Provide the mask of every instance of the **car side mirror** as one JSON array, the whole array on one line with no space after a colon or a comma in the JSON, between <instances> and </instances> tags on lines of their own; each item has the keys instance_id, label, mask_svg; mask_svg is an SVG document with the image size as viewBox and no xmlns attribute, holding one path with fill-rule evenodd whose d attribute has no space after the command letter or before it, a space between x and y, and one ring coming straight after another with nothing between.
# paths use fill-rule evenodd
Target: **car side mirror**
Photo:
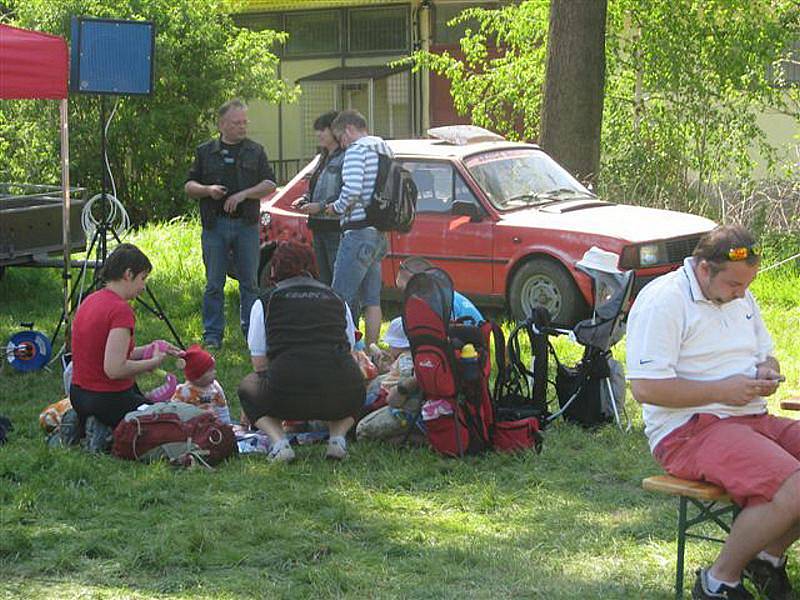
<instances>
[{"instance_id":1,"label":"car side mirror","mask_svg":"<svg viewBox=\"0 0 800 600\"><path fill-rule=\"evenodd\" d=\"M468 216L471 222L480 222L483 217L481 210L475 203L466 201L454 201L451 211L454 216Z\"/></svg>"}]
</instances>

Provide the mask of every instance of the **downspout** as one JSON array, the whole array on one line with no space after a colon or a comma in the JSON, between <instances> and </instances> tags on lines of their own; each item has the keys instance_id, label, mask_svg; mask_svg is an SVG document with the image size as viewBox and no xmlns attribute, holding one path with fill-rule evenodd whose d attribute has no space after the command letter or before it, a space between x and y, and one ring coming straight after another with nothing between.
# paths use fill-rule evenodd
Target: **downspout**
<instances>
[{"instance_id":1,"label":"downspout","mask_svg":"<svg viewBox=\"0 0 800 600\"><path fill-rule=\"evenodd\" d=\"M278 105L278 159L280 168L279 171L285 169L284 162L283 133L283 100L281 100ZM279 60L277 69L278 81L282 80L282 60ZM280 182L274 182L277 184Z\"/></svg>"}]
</instances>

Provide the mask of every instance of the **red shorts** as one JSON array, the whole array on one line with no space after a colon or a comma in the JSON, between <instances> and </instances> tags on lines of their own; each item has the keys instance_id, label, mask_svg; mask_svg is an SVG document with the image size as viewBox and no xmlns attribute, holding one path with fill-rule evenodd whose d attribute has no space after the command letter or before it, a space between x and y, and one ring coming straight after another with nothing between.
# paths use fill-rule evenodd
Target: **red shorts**
<instances>
[{"instance_id":1,"label":"red shorts","mask_svg":"<svg viewBox=\"0 0 800 600\"><path fill-rule=\"evenodd\" d=\"M736 504L743 508L769 502L787 478L800 469L800 421L765 414L721 419L711 414L696 414L685 424L670 433L658 444L652 454L668 473L679 478L706 481L724 488Z\"/></svg>"}]
</instances>

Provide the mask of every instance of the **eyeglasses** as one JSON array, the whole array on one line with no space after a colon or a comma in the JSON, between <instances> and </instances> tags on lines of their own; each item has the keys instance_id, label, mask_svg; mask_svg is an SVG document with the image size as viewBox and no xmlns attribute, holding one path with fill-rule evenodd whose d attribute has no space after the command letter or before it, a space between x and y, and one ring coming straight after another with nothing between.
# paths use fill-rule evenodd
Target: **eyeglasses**
<instances>
[{"instance_id":1,"label":"eyeglasses","mask_svg":"<svg viewBox=\"0 0 800 600\"><path fill-rule=\"evenodd\" d=\"M762 251L756 244L751 246L744 246L729 248L725 257L730 261L736 262L745 260L751 257L758 257Z\"/></svg>"}]
</instances>

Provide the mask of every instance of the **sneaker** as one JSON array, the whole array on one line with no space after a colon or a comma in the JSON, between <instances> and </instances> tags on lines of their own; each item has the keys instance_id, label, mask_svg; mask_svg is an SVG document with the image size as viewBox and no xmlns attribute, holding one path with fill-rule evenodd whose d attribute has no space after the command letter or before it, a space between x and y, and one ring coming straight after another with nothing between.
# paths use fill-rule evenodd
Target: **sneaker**
<instances>
[{"instance_id":1,"label":"sneaker","mask_svg":"<svg viewBox=\"0 0 800 600\"><path fill-rule=\"evenodd\" d=\"M343 460L347 455L346 440L342 437L334 437L329 439L327 447L326 456L327 459L336 460Z\"/></svg>"},{"instance_id":2,"label":"sneaker","mask_svg":"<svg viewBox=\"0 0 800 600\"><path fill-rule=\"evenodd\" d=\"M94 416L89 416L86 421L86 436L85 440L86 450L93 454L106 453L110 450L113 440L113 430Z\"/></svg>"},{"instance_id":3,"label":"sneaker","mask_svg":"<svg viewBox=\"0 0 800 600\"><path fill-rule=\"evenodd\" d=\"M758 589L760 593L770 600L787 600L796 598L786 572L785 563L779 567L773 566L770 562L757 558L753 558L747 565L744 570L743 575L749 579Z\"/></svg>"},{"instance_id":4,"label":"sneaker","mask_svg":"<svg viewBox=\"0 0 800 600\"><path fill-rule=\"evenodd\" d=\"M719 590L713 592L709 590L709 586L707 578L707 569L698 569L695 585L692 591L692 600L713 599L742 600L754 600L754 598L740 582L734 588L723 584Z\"/></svg>"},{"instance_id":5,"label":"sneaker","mask_svg":"<svg viewBox=\"0 0 800 600\"><path fill-rule=\"evenodd\" d=\"M290 444L288 442L277 445L274 445L267 458L272 462L282 462L287 463L293 461L295 458L295 453Z\"/></svg>"},{"instance_id":6,"label":"sneaker","mask_svg":"<svg viewBox=\"0 0 800 600\"><path fill-rule=\"evenodd\" d=\"M213 338L206 338L203 343L204 347L208 350L218 350L222 348L222 343L220 340Z\"/></svg>"},{"instance_id":7,"label":"sneaker","mask_svg":"<svg viewBox=\"0 0 800 600\"><path fill-rule=\"evenodd\" d=\"M58 436L53 436L54 438L58 437L61 446L72 446L78 444L81 436L80 425L80 421L76 411L70 407L62 416L58 431ZM55 442L51 445L57 445Z\"/></svg>"}]
</instances>

